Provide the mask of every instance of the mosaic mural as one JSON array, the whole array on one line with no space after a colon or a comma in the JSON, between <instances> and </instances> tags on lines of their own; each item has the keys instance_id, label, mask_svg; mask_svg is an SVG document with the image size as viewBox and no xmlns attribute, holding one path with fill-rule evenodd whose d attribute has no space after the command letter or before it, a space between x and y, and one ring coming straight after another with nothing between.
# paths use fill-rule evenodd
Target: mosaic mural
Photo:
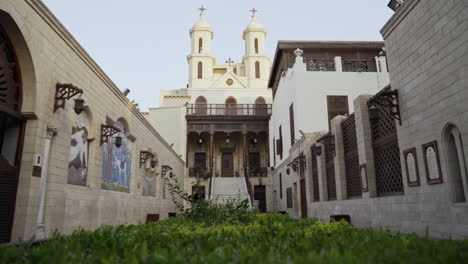
<instances>
[{"instance_id":1,"label":"mosaic mural","mask_svg":"<svg viewBox=\"0 0 468 264\"><path fill-rule=\"evenodd\" d=\"M110 190L124 192L130 192L130 187L132 167L132 141L127 137L124 125L119 120L113 125L121 130L121 132L117 133L111 138L109 139L109 143L103 143L103 159L102 176L101 189ZM115 146L114 141L117 136L122 137L122 145L119 147Z\"/></svg>"},{"instance_id":2,"label":"mosaic mural","mask_svg":"<svg viewBox=\"0 0 468 264\"><path fill-rule=\"evenodd\" d=\"M87 120L80 114L79 120L76 125L72 128L71 145L69 155L68 175L67 180L68 184L78 185L85 186L87 181L88 161L88 155L89 151L88 142L88 130L89 126Z\"/></svg>"}]
</instances>

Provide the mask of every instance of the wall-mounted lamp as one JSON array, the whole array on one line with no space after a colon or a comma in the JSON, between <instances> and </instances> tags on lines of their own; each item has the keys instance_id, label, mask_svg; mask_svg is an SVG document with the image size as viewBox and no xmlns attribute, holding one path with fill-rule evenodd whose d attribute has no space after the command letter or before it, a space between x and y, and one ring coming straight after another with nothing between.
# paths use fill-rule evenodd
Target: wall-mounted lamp
<instances>
[{"instance_id":1,"label":"wall-mounted lamp","mask_svg":"<svg viewBox=\"0 0 468 264\"><path fill-rule=\"evenodd\" d=\"M156 168L157 162L156 160L151 160L150 165L152 169Z\"/></svg>"},{"instance_id":2,"label":"wall-mounted lamp","mask_svg":"<svg viewBox=\"0 0 468 264\"><path fill-rule=\"evenodd\" d=\"M258 144L258 140L259 139L255 138L251 140L251 144L255 145Z\"/></svg>"},{"instance_id":3,"label":"wall-mounted lamp","mask_svg":"<svg viewBox=\"0 0 468 264\"><path fill-rule=\"evenodd\" d=\"M375 121L376 123L379 119L379 109L375 106L374 105L369 108L369 120L374 123Z\"/></svg>"},{"instance_id":4,"label":"wall-mounted lamp","mask_svg":"<svg viewBox=\"0 0 468 264\"><path fill-rule=\"evenodd\" d=\"M148 159L152 159L154 156L155 155L148 151L140 151L140 169L144 164L145 166L145 164ZM153 160L150 161L153 162ZM152 168L154 168L153 166Z\"/></svg>"},{"instance_id":5,"label":"wall-mounted lamp","mask_svg":"<svg viewBox=\"0 0 468 264\"><path fill-rule=\"evenodd\" d=\"M121 136L116 136L115 139L114 143L117 148L120 148L122 144L122 140L123 140Z\"/></svg>"},{"instance_id":6,"label":"wall-mounted lamp","mask_svg":"<svg viewBox=\"0 0 468 264\"><path fill-rule=\"evenodd\" d=\"M226 144L229 144L230 143L230 139L228 138L226 138Z\"/></svg>"},{"instance_id":7,"label":"wall-mounted lamp","mask_svg":"<svg viewBox=\"0 0 468 264\"><path fill-rule=\"evenodd\" d=\"M84 110L84 105L85 101L83 99L79 98L78 99L74 99L75 103L74 108L74 110L77 115L81 114Z\"/></svg>"},{"instance_id":8,"label":"wall-mounted lamp","mask_svg":"<svg viewBox=\"0 0 468 264\"><path fill-rule=\"evenodd\" d=\"M201 145L202 143L203 145L203 140L200 136L200 138L198 138L197 143Z\"/></svg>"},{"instance_id":9,"label":"wall-mounted lamp","mask_svg":"<svg viewBox=\"0 0 468 264\"><path fill-rule=\"evenodd\" d=\"M63 84L57 83L56 86L56 91L54 101L54 113L60 108L65 108L65 102L73 97L78 94L83 94L83 90L71 84Z\"/></svg>"},{"instance_id":10,"label":"wall-mounted lamp","mask_svg":"<svg viewBox=\"0 0 468 264\"><path fill-rule=\"evenodd\" d=\"M108 143L110 137L117 133L121 131L120 129L111 125L103 125L102 123L101 128L101 132L100 145L102 145L104 143Z\"/></svg>"},{"instance_id":11,"label":"wall-mounted lamp","mask_svg":"<svg viewBox=\"0 0 468 264\"><path fill-rule=\"evenodd\" d=\"M322 152L322 146L318 146L316 145L312 148L314 148L314 152L317 156L321 156Z\"/></svg>"},{"instance_id":12,"label":"wall-mounted lamp","mask_svg":"<svg viewBox=\"0 0 468 264\"><path fill-rule=\"evenodd\" d=\"M404 3L404 0L391 0L388 5L388 7L394 11L397 11L400 6Z\"/></svg>"},{"instance_id":13,"label":"wall-mounted lamp","mask_svg":"<svg viewBox=\"0 0 468 264\"><path fill-rule=\"evenodd\" d=\"M168 171L172 171L172 167L171 167L167 165L162 165L161 172L161 176L165 176Z\"/></svg>"}]
</instances>

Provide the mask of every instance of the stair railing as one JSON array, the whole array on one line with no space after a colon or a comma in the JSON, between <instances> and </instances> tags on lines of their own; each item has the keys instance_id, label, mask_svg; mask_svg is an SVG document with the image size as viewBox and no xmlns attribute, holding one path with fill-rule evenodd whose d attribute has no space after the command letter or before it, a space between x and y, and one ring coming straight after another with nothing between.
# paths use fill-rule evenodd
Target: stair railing
<instances>
[{"instance_id":1,"label":"stair railing","mask_svg":"<svg viewBox=\"0 0 468 264\"><path fill-rule=\"evenodd\" d=\"M250 206L253 207L253 192L251 183L249 179L248 170L249 169L245 169L245 173L244 180L245 178L244 184L245 182L245 188L247 189L249 202Z\"/></svg>"}]
</instances>

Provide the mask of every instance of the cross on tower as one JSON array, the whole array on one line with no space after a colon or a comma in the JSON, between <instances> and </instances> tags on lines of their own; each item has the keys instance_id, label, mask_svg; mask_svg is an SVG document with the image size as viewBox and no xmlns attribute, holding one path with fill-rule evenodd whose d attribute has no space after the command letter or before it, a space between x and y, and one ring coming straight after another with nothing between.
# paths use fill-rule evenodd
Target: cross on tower
<instances>
[{"instance_id":1,"label":"cross on tower","mask_svg":"<svg viewBox=\"0 0 468 264\"><path fill-rule=\"evenodd\" d=\"M205 10L208 10L205 8L204 7L202 4L201 8L197 9L200 10L200 15L202 15L203 14Z\"/></svg>"},{"instance_id":2,"label":"cross on tower","mask_svg":"<svg viewBox=\"0 0 468 264\"><path fill-rule=\"evenodd\" d=\"M256 15L254 14L259 11L254 8L249 11L252 12L252 17Z\"/></svg>"},{"instance_id":3,"label":"cross on tower","mask_svg":"<svg viewBox=\"0 0 468 264\"><path fill-rule=\"evenodd\" d=\"M230 58L225 62L229 64L230 67L233 62L234 64L234 61Z\"/></svg>"}]
</instances>

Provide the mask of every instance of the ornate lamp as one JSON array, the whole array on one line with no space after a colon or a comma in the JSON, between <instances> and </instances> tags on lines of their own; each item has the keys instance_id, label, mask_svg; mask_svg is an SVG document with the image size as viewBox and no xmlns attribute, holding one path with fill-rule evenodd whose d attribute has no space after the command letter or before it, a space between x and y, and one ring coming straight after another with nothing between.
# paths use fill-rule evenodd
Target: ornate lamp
<instances>
[{"instance_id":1,"label":"ornate lamp","mask_svg":"<svg viewBox=\"0 0 468 264\"><path fill-rule=\"evenodd\" d=\"M375 121L376 123L379 119L379 109L375 106L374 105L369 108L369 120L374 123Z\"/></svg>"},{"instance_id":2,"label":"ornate lamp","mask_svg":"<svg viewBox=\"0 0 468 264\"><path fill-rule=\"evenodd\" d=\"M155 160L151 160L150 165L153 170L156 166L157 164L157 161Z\"/></svg>"},{"instance_id":3,"label":"ornate lamp","mask_svg":"<svg viewBox=\"0 0 468 264\"><path fill-rule=\"evenodd\" d=\"M199 145L203 144L203 140L200 136L200 138L198 138L197 142Z\"/></svg>"},{"instance_id":4,"label":"ornate lamp","mask_svg":"<svg viewBox=\"0 0 468 264\"><path fill-rule=\"evenodd\" d=\"M117 136L115 137L115 141L114 143L117 148L120 148L122 144L122 138L121 136Z\"/></svg>"},{"instance_id":5,"label":"ornate lamp","mask_svg":"<svg viewBox=\"0 0 468 264\"><path fill-rule=\"evenodd\" d=\"M84 105L85 101L83 99L79 98L78 99L74 99L75 103L74 108L74 110L77 115L81 114L84 110Z\"/></svg>"}]
</instances>

